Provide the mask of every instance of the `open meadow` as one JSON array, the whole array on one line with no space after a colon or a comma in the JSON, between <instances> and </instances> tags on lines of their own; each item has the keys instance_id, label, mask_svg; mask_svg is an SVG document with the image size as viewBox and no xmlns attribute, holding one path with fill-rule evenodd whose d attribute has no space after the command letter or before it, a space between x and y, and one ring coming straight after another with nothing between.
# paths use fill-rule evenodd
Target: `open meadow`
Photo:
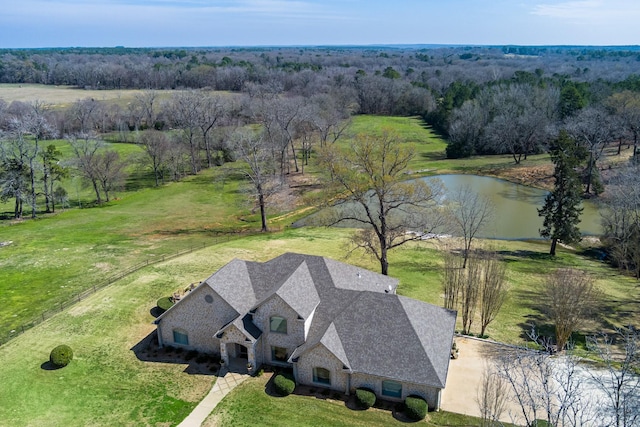
<instances>
[{"instance_id":1,"label":"open meadow","mask_svg":"<svg viewBox=\"0 0 640 427\"><path fill-rule=\"evenodd\" d=\"M67 108L76 101L89 98L98 101L110 102L117 103L124 106L128 103L134 100L135 96L144 92L141 90L130 89L116 90L98 90L79 88L67 86L58 86L34 84L0 84L0 98L9 104L14 101L26 102L41 101L57 109ZM173 91L165 91L159 90L158 93L163 96L167 96Z\"/></svg>"}]
</instances>

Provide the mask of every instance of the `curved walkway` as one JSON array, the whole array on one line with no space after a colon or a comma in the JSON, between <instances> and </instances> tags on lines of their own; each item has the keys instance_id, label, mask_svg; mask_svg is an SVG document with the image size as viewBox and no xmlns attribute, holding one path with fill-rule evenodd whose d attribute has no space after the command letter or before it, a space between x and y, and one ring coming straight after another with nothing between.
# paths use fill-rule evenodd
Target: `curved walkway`
<instances>
[{"instance_id":1,"label":"curved walkway","mask_svg":"<svg viewBox=\"0 0 640 427\"><path fill-rule=\"evenodd\" d=\"M199 404L194 409L177 427L200 427L203 422L222 399L225 396L235 387L247 379L249 375L232 372L228 372L226 368L221 368L215 383L209 392Z\"/></svg>"}]
</instances>

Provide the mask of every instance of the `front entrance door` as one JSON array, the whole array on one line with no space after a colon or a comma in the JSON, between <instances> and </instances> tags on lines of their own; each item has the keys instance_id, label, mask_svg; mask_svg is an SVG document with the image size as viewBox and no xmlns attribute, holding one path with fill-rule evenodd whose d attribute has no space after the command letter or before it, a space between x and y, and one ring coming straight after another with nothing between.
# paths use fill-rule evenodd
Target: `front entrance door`
<instances>
[{"instance_id":1,"label":"front entrance door","mask_svg":"<svg viewBox=\"0 0 640 427\"><path fill-rule=\"evenodd\" d=\"M247 347L244 346L236 343L235 345L235 349L236 355L237 358L248 359L248 352Z\"/></svg>"}]
</instances>

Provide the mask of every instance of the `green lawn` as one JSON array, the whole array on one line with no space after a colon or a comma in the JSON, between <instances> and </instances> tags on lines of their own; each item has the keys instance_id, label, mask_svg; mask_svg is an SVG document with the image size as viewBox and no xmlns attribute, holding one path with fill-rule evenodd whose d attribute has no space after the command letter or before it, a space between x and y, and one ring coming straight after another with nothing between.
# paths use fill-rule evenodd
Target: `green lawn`
<instances>
[{"instance_id":1,"label":"green lawn","mask_svg":"<svg viewBox=\"0 0 640 427\"><path fill-rule=\"evenodd\" d=\"M277 427L283 426L310 427L321 426L325 427L360 426L399 426L406 425L407 421L397 419L398 414L390 409L371 408L365 411L349 408L339 395L331 395L318 397L293 394L283 398L268 394L266 390L270 374L262 377L250 378L233 390L214 410L207 420L203 423L203 427L242 427L246 426ZM433 412L428 414L426 421L418 424L430 426L477 426L481 420L472 417L444 412Z\"/></svg>"},{"instance_id":2,"label":"green lawn","mask_svg":"<svg viewBox=\"0 0 640 427\"><path fill-rule=\"evenodd\" d=\"M150 311L158 298L207 277L233 258L264 261L288 251L328 256L373 270L379 267L369 258L356 254L346 260L342 257L344 244L351 231L347 229L305 228L251 236L209 247L169 261L150 266L100 291L0 347L0 403L0 425L14 426L35 425L65 426L70 425L176 425L206 393L213 380L210 375L191 374L186 364L142 362L132 350L153 328ZM607 293L611 310L603 313L610 322L621 321L616 316L634 306L638 290L635 281L615 275L606 265L566 250L561 250L558 260L551 260L545 255L547 246L536 242L498 242L498 247L507 257L512 296L493 325L489 327L489 335L501 341L512 341L523 333L523 326L536 311L532 306L534 286L549 269L562 265L573 265L588 269L598 276ZM420 242L391 252L390 274L400 279L399 293L438 304L442 302L439 278L441 258L432 242ZM324 412L335 410L338 414L325 414L329 423L346 419L359 422L361 414L366 425L371 415L349 410L337 404L305 401L299 405L322 408L309 410ZM52 348L64 342L74 348L75 360L62 370L50 371L41 368ZM436 425L474 425L451 415L434 414L430 421ZM291 400L275 399L294 413L300 408ZM379 415L382 424L394 422L388 412ZM435 423L440 417L453 417L453 421Z\"/></svg>"}]
</instances>

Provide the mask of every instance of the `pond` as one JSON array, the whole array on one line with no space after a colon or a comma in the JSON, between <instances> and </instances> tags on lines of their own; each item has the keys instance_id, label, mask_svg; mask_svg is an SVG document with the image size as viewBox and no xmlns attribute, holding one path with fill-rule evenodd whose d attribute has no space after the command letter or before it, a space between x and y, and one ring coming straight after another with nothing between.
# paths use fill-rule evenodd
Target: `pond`
<instances>
[{"instance_id":1,"label":"pond","mask_svg":"<svg viewBox=\"0 0 640 427\"><path fill-rule=\"evenodd\" d=\"M478 237L512 240L525 239L540 239L539 230L542 226L542 218L538 216L537 209L542 207L547 191L517 184L496 178L471 175L450 174L452 175L439 175L432 178L422 178L426 180L437 178L443 182L447 190L455 190L466 185L479 194L491 200L495 207L494 220L480 233ZM600 216L595 204L587 200L583 202L583 212L581 218L580 229L584 235L597 235L601 233ZM303 226L309 223L306 218L296 222L293 226Z\"/></svg>"},{"instance_id":2,"label":"pond","mask_svg":"<svg viewBox=\"0 0 640 427\"><path fill-rule=\"evenodd\" d=\"M480 237L504 239L531 239L540 238L538 230L543 226L543 218L538 216L537 209L543 206L547 191L521 185L495 178L481 176L452 174L437 176L444 184L448 190L455 190L466 185L482 196L491 200L495 207L495 218L491 225L487 226ZM593 202L583 201L583 210L580 227L583 235L596 235L601 233L600 217L597 207Z\"/></svg>"}]
</instances>

